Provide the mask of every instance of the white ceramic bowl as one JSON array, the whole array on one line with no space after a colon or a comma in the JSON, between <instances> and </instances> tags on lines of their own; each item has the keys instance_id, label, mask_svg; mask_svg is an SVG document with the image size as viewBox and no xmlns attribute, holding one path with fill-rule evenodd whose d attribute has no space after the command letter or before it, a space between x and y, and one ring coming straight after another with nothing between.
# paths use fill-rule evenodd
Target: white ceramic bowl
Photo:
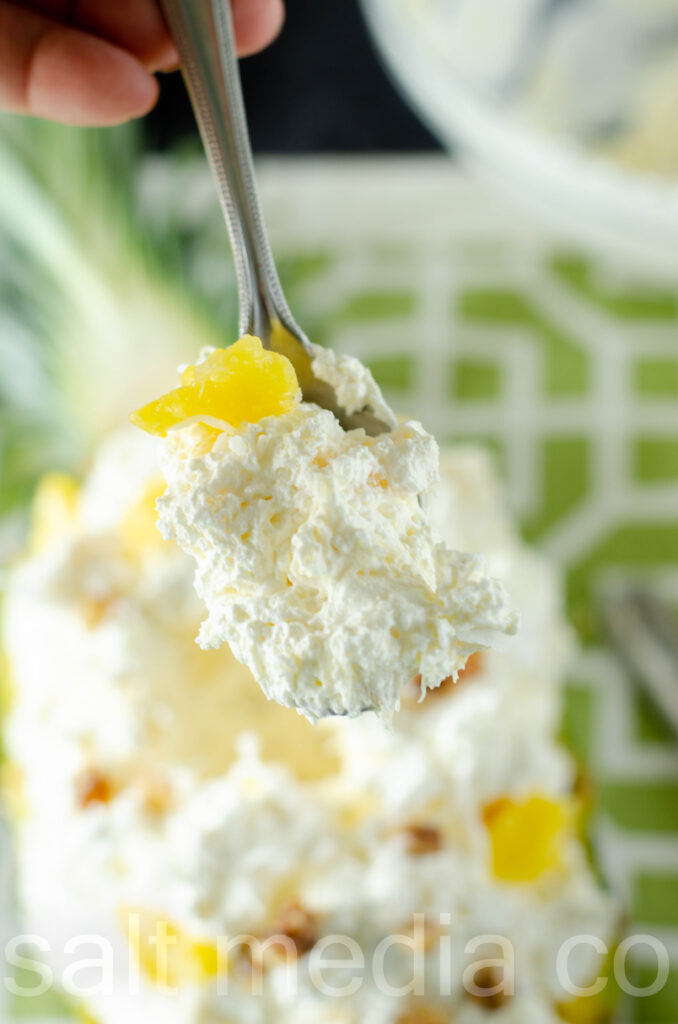
<instances>
[{"instance_id":1,"label":"white ceramic bowl","mask_svg":"<svg viewBox=\"0 0 678 1024\"><path fill-rule=\"evenodd\" d=\"M441 141L480 173L537 210L559 230L579 240L627 255L640 268L676 278L678 271L678 3L674 0L362 0L366 17L386 61L410 101Z\"/></svg>"}]
</instances>

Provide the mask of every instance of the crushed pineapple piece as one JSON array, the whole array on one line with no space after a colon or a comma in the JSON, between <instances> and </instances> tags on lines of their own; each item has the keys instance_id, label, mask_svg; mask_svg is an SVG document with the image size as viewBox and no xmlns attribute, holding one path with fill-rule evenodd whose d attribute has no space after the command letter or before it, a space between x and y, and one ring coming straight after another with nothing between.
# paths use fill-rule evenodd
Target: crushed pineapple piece
<instances>
[{"instance_id":1,"label":"crushed pineapple piece","mask_svg":"<svg viewBox=\"0 0 678 1024\"><path fill-rule=\"evenodd\" d=\"M608 1008L602 1004L600 998L593 996L577 998L566 1003L562 1003L557 1006L557 1015L568 1024L602 1024L609 1019Z\"/></svg>"},{"instance_id":2,"label":"crushed pineapple piece","mask_svg":"<svg viewBox=\"0 0 678 1024\"><path fill-rule=\"evenodd\" d=\"M150 481L137 502L127 511L120 524L121 537L124 550L128 557L135 558L162 547L167 543L162 536L157 525L158 513L156 503L166 490L166 483L163 477L159 475Z\"/></svg>"},{"instance_id":3,"label":"crushed pineapple piece","mask_svg":"<svg viewBox=\"0 0 678 1024\"><path fill-rule=\"evenodd\" d=\"M78 1024L99 1024L99 1022L88 1010L85 1006L81 1005L75 1008L75 1018Z\"/></svg>"},{"instance_id":4,"label":"crushed pineapple piece","mask_svg":"<svg viewBox=\"0 0 678 1024\"><path fill-rule=\"evenodd\" d=\"M388 482L386 478L381 474L373 473L368 478L368 485L375 487L379 487L383 489L388 489Z\"/></svg>"},{"instance_id":5,"label":"crushed pineapple piece","mask_svg":"<svg viewBox=\"0 0 678 1024\"><path fill-rule=\"evenodd\" d=\"M236 429L242 422L253 423L269 416L282 415L291 411L300 399L299 386L293 366L285 356L264 349L259 339L246 335L228 348L215 350L203 362L188 367L182 374L180 386L132 414L131 421L149 433L165 436L170 429L191 419L205 417L211 420L224 421Z\"/></svg>"},{"instance_id":6,"label":"crushed pineapple piece","mask_svg":"<svg viewBox=\"0 0 678 1024\"><path fill-rule=\"evenodd\" d=\"M79 511L79 497L80 489L77 480L68 474L59 472L45 474L38 485L33 502L29 543L30 551L36 553L45 549L54 541L67 534L77 522Z\"/></svg>"},{"instance_id":7,"label":"crushed pineapple piece","mask_svg":"<svg viewBox=\"0 0 678 1024\"><path fill-rule=\"evenodd\" d=\"M11 820L15 823L30 816L30 806L28 800L25 775L21 766L12 761L5 761L0 770L0 795Z\"/></svg>"},{"instance_id":8,"label":"crushed pineapple piece","mask_svg":"<svg viewBox=\"0 0 678 1024\"><path fill-rule=\"evenodd\" d=\"M605 979L607 983L602 990L592 995L581 996L559 1003L556 1008L557 1016L569 1024L609 1024L615 1014L620 996L620 988L615 977L614 964L618 944L612 944L603 961L597 973L597 978L591 977L591 983L600 979Z\"/></svg>"},{"instance_id":9,"label":"crushed pineapple piece","mask_svg":"<svg viewBox=\"0 0 678 1024\"><path fill-rule=\"evenodd\" d=\"M561 847L570 818L568 806L564 803L536 794L523 801L502 798L486 806L483 817L491 839L491 863L493 875L501 881L517 883L535 882L544 872L559 865L561 857Z\"/></svg>"},{"instance_id":10,"label":"crushed pineapple piece","mask_svg":"<svg viewBox=\"0 0 678 1024\"><path fill-rule=\"evenodd\" d=\"M16 688L9 659L5 651L0 649L0 719L9 714L12 710L15 704Z\"/></svg>"},{"instance_id":11,"label":"crushed pineapple piece","mask_svg":"<svg viewBox=\"0 0 678 1024\"><path fill-rule=\"evenodd\" d=\"M167 920L164 914L145 910L123 909L119 914L119 919L133 955L144 976L152 983L162 989L178 989L184 986L204 983L219 976L221 966L218 947L215 942L199 940L190 937L178 927Z\"/></svg>"}]
</instances>

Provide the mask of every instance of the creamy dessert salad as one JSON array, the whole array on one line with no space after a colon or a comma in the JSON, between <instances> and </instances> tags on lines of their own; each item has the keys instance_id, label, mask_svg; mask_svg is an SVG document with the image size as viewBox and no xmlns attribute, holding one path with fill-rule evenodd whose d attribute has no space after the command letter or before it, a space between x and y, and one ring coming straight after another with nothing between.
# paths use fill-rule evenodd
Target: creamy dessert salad
<instances>
[{"instance_id":1,"label":"creamy dessert salad","mask_svg":"<svg viewBox=\"0 0 678 1024\"><path fill-rule=\"evenodd\" d=\"M371 708L390 720L406 683L417 675L423 693L459 673L474 652L488 648L515 629L516 621L501 583L490 576L483 556L461 553L456 536L449 547L432 526L420 500L438 479L438 447L418 422L406 422L373 439L360 429L345 431L332 413L302 399L292 364L283 355L263 350L260 340L246 336L228 349L213 351L184 371L178 388L137 412L132 420L147 431L165 436L162 464L168 487L159 504L162 536L175 541L197 562L196 589L209 612L199 631L199 644L206 649L228 644L269 697L314 719L329 714L355 716ZM350 413L366 406L389 417L374 378L357 360L315 348L314 373L334 386L340 401Z\"/></svg>"},{"instance_id":2,"label":"creamy dessert salad","mask_svg":"<svg viewBox=\"0 0 678 1024\"><path fill-rule=\"evenodd\" d=\"M192 585L193 560L157 531L157 441L132 430L108 441L83 486L61 476L46 480L37 497L30 551L9 575L3 636L11 689L5 781L13 809L24 929L41 937L57 983L65 985L74 962L94 957L89 972L80 969L74 994L86 1020L111 1024L483 1024L603 1023L606 994L577 1001L556 968L562 945L577 934L614 942L617 911L596 880L579 837L580 805L573 764L552 738L558 715L560 680L569 646L555 570L517 540L486 455L474 449L445 450L430 502L432 521L448 543L487 552L489 568L514 595L524 627L503 656L486 649L470 658L459 678L421 695L418 682L406 684L390 733L373 714L311 724L268 700L227 647L201 652L193 640L205 610ZM568 958L569 979L589 986L603 969L591 945L582 944ZM80 936L101 936L116 959L112 977L102 979L101 947L71 945ZM476 944L481 936L501 937L508 946Z\"/></svg>"}]
</instances>

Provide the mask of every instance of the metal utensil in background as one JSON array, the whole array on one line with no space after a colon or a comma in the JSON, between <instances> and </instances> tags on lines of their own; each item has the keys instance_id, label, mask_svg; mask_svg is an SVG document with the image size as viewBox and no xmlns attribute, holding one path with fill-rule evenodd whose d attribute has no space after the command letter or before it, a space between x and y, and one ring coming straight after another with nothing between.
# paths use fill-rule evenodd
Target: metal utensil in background
<instances>
[{"instance_id":1,"label":"metal utensil in background","mask_svg":"<svg viewBox=\"0 0 678 1024\"><path fill-rule=\"evenodd\" d=\"M620 585L609 589L602 599L601 610L605 627L612 646L630 668L634 677L678 736L678 622L665 602L648 588L641 585Z\"/></svg>"}]
</instances>

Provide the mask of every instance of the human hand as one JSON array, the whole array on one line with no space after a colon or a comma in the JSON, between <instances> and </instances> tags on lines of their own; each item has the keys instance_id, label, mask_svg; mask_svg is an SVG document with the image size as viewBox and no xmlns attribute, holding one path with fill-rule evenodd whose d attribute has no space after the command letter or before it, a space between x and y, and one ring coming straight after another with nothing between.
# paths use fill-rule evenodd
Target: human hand
<instances>
[{"instance_id":1,"label":"human hand","mask_svg":"<svg viewBox=\"0 0 678 1024\"><path fill-rule=\"evenodd\" d=\"M157 101L158 85L152 73L176 69L179 63L177 51L166 29L156 0L0 0L0 109L78 125L112 125L147 113ZM284 17L283 0L231 0L238 53L244 56L263 48L276 37Z\"/></svg>"}]
</instances>

